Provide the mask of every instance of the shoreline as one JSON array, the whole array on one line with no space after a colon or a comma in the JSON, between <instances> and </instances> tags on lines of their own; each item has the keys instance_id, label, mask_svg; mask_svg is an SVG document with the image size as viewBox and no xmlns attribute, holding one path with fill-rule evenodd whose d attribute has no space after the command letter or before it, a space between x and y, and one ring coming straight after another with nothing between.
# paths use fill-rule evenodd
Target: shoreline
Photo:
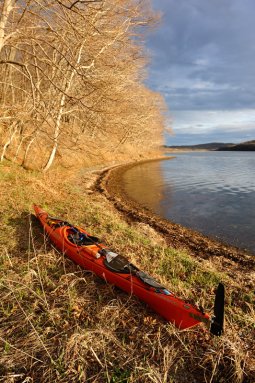
<instances>
[{"instance_id":1,"label":"shoreline","mask_svg":"<svg viewBox=\"0 0 255 383\"><path fill-rule=\"evenodd\" d=\"M176 249L184 249L197 258L211 260L223 269L227 267L242 271L249 270L255 266L255 256L250 252L214 239L194 230L168 220L163 218L144 206L133 200L128 196L123 187L121 182L123 174L129 169L139 164L163 160L169 160L174 157L157 158L116 165L112 167L102 170L95 183L94 189L104 195L114 206L117 210L121 212L129 223L141 222L150 226L163 237L168 245Z\"/></svg>"},{"instance_id":2,"label":"shoreline","mask_svg":"<svg viewBox=\"0 0 255 383\"><path fill-rule=\"evenodd\" d=\"M131 213L131 201L122 199L126 197L117 193L112 179L121 188L121 175L127 167L134 166L140 162L86 168L79 174L66 174L62 169L50 174L32 173L6 161L0 165L1 186L3 191L0 198L3 227L0 243L2 253L0 273L1 285L0 294L3 315L0 345L0 368L3 379L19 373L36 378L38 382L45 381L70 381L78 381L83 370L83 381L93 380L105 382L106 372L111 380L123 377L123 371L116 370L114 366L125 366L129 382L147 383L148 374L159 381L165 381L166 374L159 375L159 369L167 368L168 377L178 383L185 381L219 381L240 382L244 379L250 382L254 374L254 288L255 274L252 268L255 258L247 256L240 263L224 256L208 256L201 244L192 249L191 240L195 241L197 237L187 237L188 230L168 222L169 227L164 226L164 222L134 207ZM160 317L133 296L121 291L78 266L74 262L55 250L47 240L31 208L32 203L36 203L54 216L85 228L90 233L98 236L107 247L127 258L138 267L154 277L176 295L194 305L203 307L207 313L212 313L216 287L220 281L226 288L226 323L223 336L219 339L211 337L204 325L185 331L180 331ZM34 363L34 355L39 356L38 363ZM104 364L97 362L103 357ZM173 349L179 353L172 354Z\"/></svg>"}]
</instances>

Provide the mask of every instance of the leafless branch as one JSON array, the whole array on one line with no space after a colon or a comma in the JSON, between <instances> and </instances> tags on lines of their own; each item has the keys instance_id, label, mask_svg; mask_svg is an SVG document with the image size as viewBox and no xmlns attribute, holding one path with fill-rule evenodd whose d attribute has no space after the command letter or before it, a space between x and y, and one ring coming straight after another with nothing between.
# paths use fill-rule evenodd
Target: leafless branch
<instances>
[{"instance_id":1,"label":"leafless branch","mask_svg":"<svg viewBox=\"0 0 255 383\"><path fill-rule=\"evenodd\" d=\"M67 9L71 10L74 7L79 4L87 4L96 3L100 3L103 1L101 0L78 0L74 1L71 5L68 6L61 1L60 0L56 0L58 1L56 2Z\"/></svg>"}]
</instances>

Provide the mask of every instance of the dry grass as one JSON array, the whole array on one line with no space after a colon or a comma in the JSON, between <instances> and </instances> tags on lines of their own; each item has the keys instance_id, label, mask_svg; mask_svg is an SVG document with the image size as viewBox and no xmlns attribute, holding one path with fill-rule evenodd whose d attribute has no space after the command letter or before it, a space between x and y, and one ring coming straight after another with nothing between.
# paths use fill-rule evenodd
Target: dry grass
<instances>
[{"instance_id":1,"label":"dry grass","mask_svg":"<svg viewBox=\"0 0 255 383\"><path fill-rule=\"evenodd\" d=\"M90 191L91 175L85 174L72 184L60 174L48 175L27 172L6 162L0 166L1 193L0 208L2 227L0 238L0 382L56 382L161 383L208 382L254 383L254 330L254 293L241 286L237 286L234 277L220 273L207 261L202 262L192 258L186 253L167 248L163 239L150 228L143 225L129 226L101 195ZM212 338L204 327L181 332L168 324L135 298L127 295L80 268L54 249L45 239L40 226L31 213L32 202L40 204L54 214L86 227L90 232L100 236L115 250L127 256L138 265L150 272L181 296L201 304L210 312L213 304L214 286L222 279L227 286L227 319L225 335L220 338Z\"/></svg>"}]
</instances>

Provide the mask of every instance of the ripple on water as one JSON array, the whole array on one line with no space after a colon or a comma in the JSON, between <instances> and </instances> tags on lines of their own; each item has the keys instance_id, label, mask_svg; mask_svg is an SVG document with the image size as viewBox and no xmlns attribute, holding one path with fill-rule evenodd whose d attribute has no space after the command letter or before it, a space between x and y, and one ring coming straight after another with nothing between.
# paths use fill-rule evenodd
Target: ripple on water
<instances>
[{"instance_id":1,"label":"ripple on water","mask_svg":"<svg viewBox=\"0 0 255 383\"><path fill-rule=\"evenodd\" d=\"M219 238L226 242L249 250L255 253L255 152L205 152L199 153L177 154L175 159L168 161L155 162L140 165L128 170L123 177L125 188L130 197L149 207L166 218L199 231L207 235Z\"/></svg>"}]
</instances>

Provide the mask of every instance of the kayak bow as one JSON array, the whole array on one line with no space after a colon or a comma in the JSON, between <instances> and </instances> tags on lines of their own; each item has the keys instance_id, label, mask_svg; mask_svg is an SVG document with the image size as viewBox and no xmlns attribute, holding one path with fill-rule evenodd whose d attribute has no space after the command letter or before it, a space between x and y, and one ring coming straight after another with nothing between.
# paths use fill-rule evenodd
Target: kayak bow
<instances>
[{"instance_id":1,"label":"kayak bow","mask_svg":"<svg viewBox=\"0 0 255 383\"><path fill-rule=\"evenodd\" d=\"M216 317L212 318L201 310L196 307L177 297L154 279L139 269L124 257L111 251L95 237L88 234L84 229L74 226L67 222L50 216L38 206L34 204L34 209L36 216L39 220L52 243L62 252L75 262L85 269L91 271L109 283L117 286L129 294L133 294L146 303L161 316L173 324L180 329L186 329L197 325L202 322L206 324L214 335L221 335L223 330L224 290L224 286L220 284L217 291L214 313Z\"/></svg>"}]
</instances>

